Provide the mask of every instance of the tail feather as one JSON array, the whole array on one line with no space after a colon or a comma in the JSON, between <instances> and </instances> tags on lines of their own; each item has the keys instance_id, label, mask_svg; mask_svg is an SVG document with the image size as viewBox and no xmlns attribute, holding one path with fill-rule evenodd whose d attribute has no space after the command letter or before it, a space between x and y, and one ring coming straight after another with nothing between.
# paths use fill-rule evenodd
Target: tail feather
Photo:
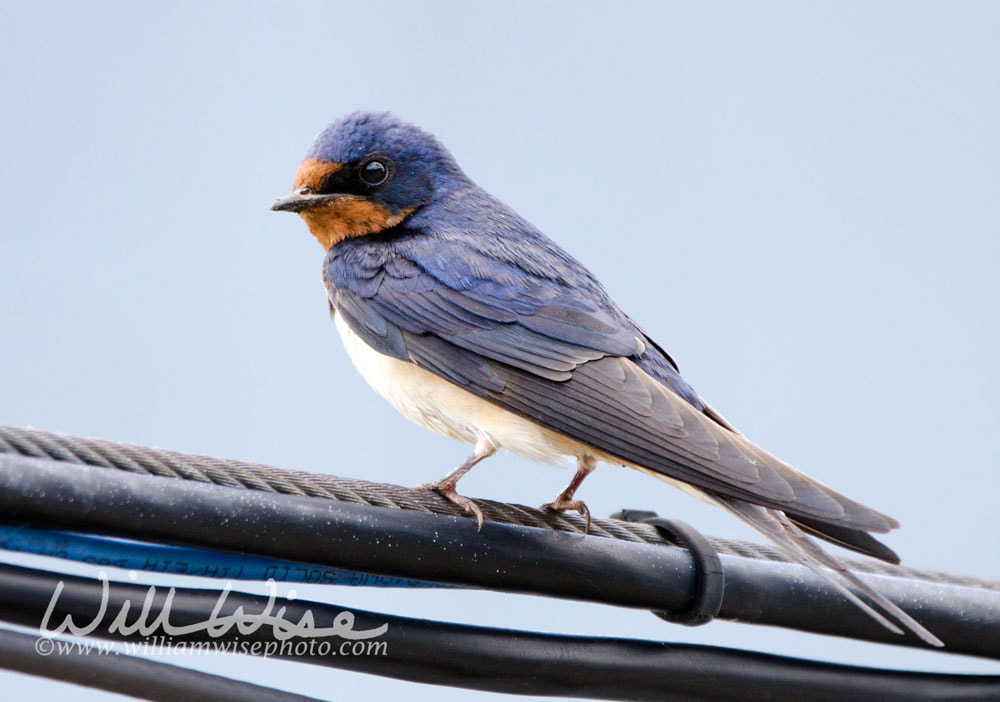
<instances>
[{"instance_id":1,"label":"tail feather","mask_svg":"<svg viewBox=\"0 0 1000 702\"><path fill-rule=\"evenodd\" d=\"M846 596L856 605L883 626L894 633L903 634L899 626L887 619L886 614L930 645L937 647L944 646L941 641L896 605L870 587L812 540L781 511L730 498L716 497L718 503L754 528L796 561L807 567ZM879 609L873 607L863 600L849 588L848 584L871 600Z\"/></svg>"},{"instance_id":2,"label":"tail feather","mask_svg":"<svg viewBox=\"0 0 1000 702\"><path fill-rule=\"evenodd\" d=\"M795 515L785 514L799 528L812 535L853 551L885 561L896 565L900 564L900 558L892 549L876 539L867 532L831 524Z\"/></svg>"}]
</instances>

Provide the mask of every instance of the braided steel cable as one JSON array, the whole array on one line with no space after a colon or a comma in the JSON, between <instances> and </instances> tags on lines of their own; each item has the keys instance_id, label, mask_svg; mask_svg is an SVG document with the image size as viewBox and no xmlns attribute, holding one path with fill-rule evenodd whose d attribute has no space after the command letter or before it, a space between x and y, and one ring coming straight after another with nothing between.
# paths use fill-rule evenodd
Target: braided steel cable
<instances>
[{"instance_id":1,"label":"braided steel cable","mask_svg":"<svg viewBox=\"0 0 1000 702\"><path fill-rule=\"evenodd\" d=\"M358 504L461 517L468 516L463 510L434 492L394 485L275 467L259 464L42 431L37 429L0 426L0 454L5 453L244 489L318 498ZM476 499L487 521L577 533L584 533L586 522L581 516L569 513L556 513L533 507ZM1000 592L1000 582L928 570L895 566L871 559L842 559L856 572L885 575L940 584L972 587ZM589 536L650 544L671 544L651 525L610 519L592 518ZM759 560L791 562L784 553L772 547L738 540L706 537L717 553Z\"/></svg>"}]
</instances>

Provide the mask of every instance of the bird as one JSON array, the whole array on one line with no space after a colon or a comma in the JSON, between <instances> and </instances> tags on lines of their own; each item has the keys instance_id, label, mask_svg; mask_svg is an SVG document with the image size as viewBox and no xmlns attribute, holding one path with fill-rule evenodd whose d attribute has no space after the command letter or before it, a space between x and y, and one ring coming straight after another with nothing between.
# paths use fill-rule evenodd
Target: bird
<instances>
[{"instance_id":1,"label":"bird","mask_svg":"<svg viewBox=\"0 0 1000 702\"><path fill-rule=\"evenodd\" d=\"M477 185L436 137L390 112L357 111L332 122L315 137L295 173L292 192L274 201L271 210L297 213L326 252L322 275L331 314L352 362L363 378L399 412L422 427L473 447L471 455L443 478L419 487L435 491L484 523L475 502L457 492L458 481L472 468L501 449L538 462L577 461L571 483L545 508L590 514L576 490L600 462L623 465L662 480L726 510L755 529L795 561L810 568L887 629L902 635L905 628L932 646L943 643L891 601L871 588L816 542L813 536L896 565L901 559L872 535L898 528L898 521L843 495L788 465L743 436L683 379L673 358L615 303L597 278L580 262L508 206Z\"/></svg>"}]
</instances>

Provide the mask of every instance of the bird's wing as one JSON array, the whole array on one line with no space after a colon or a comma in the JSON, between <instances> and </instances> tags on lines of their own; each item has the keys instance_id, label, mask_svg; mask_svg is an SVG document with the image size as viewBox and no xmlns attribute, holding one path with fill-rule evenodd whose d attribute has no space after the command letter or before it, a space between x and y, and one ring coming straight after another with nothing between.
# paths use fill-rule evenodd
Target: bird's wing
<instances>
[{"instance_id":1,"label":"bird's wing","mask_svg":"<svg viewBox=\"0 0 1000 702\"><path fill-rule=\"evenodd\" d=\"M374 349L424 368L497 405L616 458L719 495L745 500L817 522L858 530L884 532L898 525L890 518L854 502L806 476L715 421L636 365L647 344L635 325L603 308L588 293L524 273L513 266L487 261L466 261L457 275L451 262L395 253L378 257L328 257L324 273L331 304L355 332Z\"/></svg>"}]
</instances>

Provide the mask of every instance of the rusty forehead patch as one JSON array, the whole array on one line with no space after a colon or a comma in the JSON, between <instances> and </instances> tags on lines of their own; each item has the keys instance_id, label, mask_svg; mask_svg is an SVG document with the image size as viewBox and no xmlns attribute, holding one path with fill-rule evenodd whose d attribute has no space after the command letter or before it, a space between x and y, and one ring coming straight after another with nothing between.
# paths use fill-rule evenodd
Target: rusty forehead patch
<instances>
[{"instance_id":1,"label":"rusty forehead patch","mask_svg":"<svg viewBox=\"0 0 1000 702\"><path fill-rule=\"evenodd\" d=\"M296 189L307 187L315 191L319 190L324 180L332 173L341 168L343 164L329 161L325 161L315 158L308 158L301 163L296 172L293 187Z\"/></svg>"}]
</instances>

